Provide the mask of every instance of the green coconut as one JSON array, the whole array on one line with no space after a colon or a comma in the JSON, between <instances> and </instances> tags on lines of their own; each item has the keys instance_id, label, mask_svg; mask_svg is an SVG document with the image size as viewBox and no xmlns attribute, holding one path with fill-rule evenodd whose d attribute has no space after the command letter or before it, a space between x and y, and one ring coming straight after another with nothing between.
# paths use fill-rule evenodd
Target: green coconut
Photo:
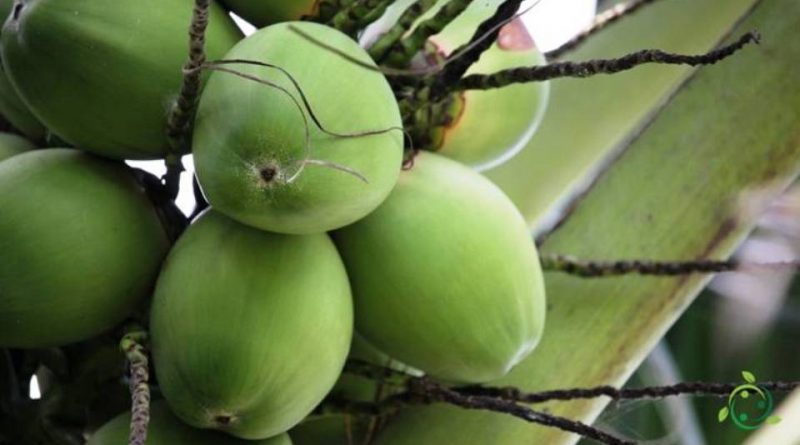
<instances>
[{"instance_id":1,"label":"green coconut","mask_svg":"<svg viewBox=\"0 0 800 445\"><path fill-rule=\"evenodd\" d=\"M33 140L42 140L45 136L46 131L43 125L30 111L11 84L0 62L0 114L4 117L17 129ZM11 12L14 0L0 0L0 23L4 23Z\"/></svg>"},{"instance_id":2,"label":"green coconut","mask_svg":"<svg viewBox=\"0 0 800 445\"><path fill-rule=\"evenodd\" d=\"M305 15L310 15L315 13L320 0L223 0L224 4L235 13L257 27L261 27L280 22L293 21L301 19Z\"/></svg>"},{"instance_id":3,"label":"green coconut","mask_svg":"<svg viewBox=\"0 0 800 445\"><path fill-rule=\"evenodd\" d=\"M464 92L452 98L454 102L451 108L452 115L445 126L436 128L432 137L435 145L431 148L439 153L483 171L501 164L511 158L524 148L537 130L546 110L549 94L549 82L535 82L482 91L474 90ZM544 56L537 48L522 20L518 18L503 27L496 42L482 54L478 62L472 65L466 74L490 74L507 69L542 65L546 62ZM473 2L473 3L441 32L430 38L430 51L434 51L441 57L417 57L414 61L415 66L453 55L454 50L469 42L479 24L494 13L500 0ZM365 44L372 43L375 35L394 22L414 0L400 0L392 5L380 23L366 34ZM448 1L439 1L436 6L423 16L418 23L434 15Z\"/></svg>"},{"instance_id":4,"label":"green coconut","mask_svg":"<svg viewBox=\"0 0 800 445\"><path fill-rule=\"evenodd\" d=\"M351 341L353 320L351 294L345 270L337 251L327 235L289 236L260 231L240 224L211 209L194 222L179 240L166 262L156 289L151 315L153 357L160 388L175 414L194 427L217 429L241 438L260 439L284 432L302 420L324 397L334 385L343 367Z\"/></svg>"},{"instance_id":5,"label":"green coconut","mask_svg":"<svg viewBox=\"0 0 800 445\"><path fill-rule=\"evenodd\" d=\"M484 177L463 165L435 154L424 152L417 156L413 169L402 173L397 186L385 203L374 212L357 223L334 233L334 239L345 262L353 289L357 330L371 343L393 357L434 377L455 382L476 383L500 378L533 350L542 335L545 316L545 296L542 276L536 250L524 220L508 198Z\"/></svg>"},{"instance_id":6,"label":"green coconut","mask_svg":"<svg viewBox=\"0 0 800 445\"><path fill-rule=\"evenodd\" d=\"M36 148L34 144L28 140L15 134L9 133L0 133L0 161L33 149Z\"/></svg>"},{"instance_id":7,"label":"green coconut","mask_svg":"<svg viewBox=\"0 0 800 445\"><path fill-rule=\"evenodd\" d=\"M166 132L166 118L183 82L181 68L188 56L188 31L194 2L187 0L17 0L2 32L2 53L3 63L12 83L32 112L54 133L75 146L110 158L147 159L163 157L169 147ZM212 6L206 40L208 59L220 58L242 37L235 25L220 7Z\"/></svg>"},{"instance_id":8,"label":"green coconut","mask_svg":"<svg viewBox=\"0 0 800 445\"><path fill-rule=\"evenodd\" d=\"M240 64L227 66L250 75L260 77L284 88L288 92L225 72L214 72L202 94L196 118L193 149L198 179L205 196L217 210L247 225L274 232L297 234L325 232L355 222L373 210L386 198L396 182L402 163L403 139L400 114L390 86L382 74L357 65L293 32L294 27L368 64L372 63L366 52L347 36L332 28L309 22L288 22L267 27L246 38L226 55L226 59L247 59L271 63L285 70ZM325 134L313 124L310 114L303 106L299 91L286 73L296 80L324 129L341 134L362 134L357 137L344 137ZM362 132L384 130L380 134L364 135ZM308 128L310 140L305 137Z\"/></svg>"},{"instance_id":9,"label":"green coconut","mask_svg":"<svg viewBox=\"0 0 800 445\"><path fill-rule=\"evenodd\" d=\"M161 262L169 247L169 241L156 211L129 169L123 165L70 149L47 149L19 154L0 163L0 297L0 347L44 347L64 344L89 338L121 322L142 299L148 296L155 282Z\"/></svg>"},{"instance_id":10,"label":"green coconut","mask_svg":"<svg viewBox=\"0 0 800 445\"><path fill-rule=\"evenodd\" d=\"M158 401L152 404L150 408L150 421L148 427L147 445L293 445L288 435L282 434L272 438L256 441L247 441L231 437L217 432L193 428L180 421L169 409L166 403ZM87 445L120 445L128 443L130 428L131 413L127 412L118 416L107 423L91 436Z\"/></svg>"}]
</instances>

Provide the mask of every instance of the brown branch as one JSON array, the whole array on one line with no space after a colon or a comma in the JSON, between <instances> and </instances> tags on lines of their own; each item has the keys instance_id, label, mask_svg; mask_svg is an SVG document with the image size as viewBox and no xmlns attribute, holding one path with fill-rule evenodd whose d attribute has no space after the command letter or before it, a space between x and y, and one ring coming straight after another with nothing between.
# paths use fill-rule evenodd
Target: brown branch
<instances>
[{"instance_id":1,"label":"brown branch","mask_svg":"<svg viewBox=\"0 0 800 445\"><path fill-rule=\"evenodd\" d=\"M327 24L332 27L337 29L346 34L354 37L358 30L368 25L382 16L385 11L393 0L359 0L340 10L329 20Z\"/></svg>"},{"instance_id":2,"label":"brown branch","mask_svg":"<svg viewBox=\"0 0 800 445\"><path fill-rule=\"evenodd\" d=\"M344 372L353 374L404 388L404 391L373 403L336 398L327 400L319 409L318 413L338 412L353 415L362 415L377 417L395 413L404 406L419 404L446 403L466 409L489 411L511 415L529 422L570 432L608 444L632 444L635 443L615 436L586 424L532 409L524 404L534 404L557 400L562 401L595 398L605 396L615 400L630 399L654 399L680 395L729 396L741 383L685 382L672 385L625 389L606 386L554 390L538 392L525 392L515 387L487 387L483 386L447 387L426 377L415 377L400 371L358 360L351 360L346 364ZM759 387L775 392L788 392L800 387L800 381L770 381L759 383Z\"/></svg>"},{"instance_id":3,"label":"brown branch","mask_svg":"<svg viewBox=\"0 0 800 445\"><path fill-rule=\"evenodd\" d=\"M582 62L568 62L554 63L541 66L517 68L505 70L490 75L471 75L464 78L454 85L453 90L457 91L470 90L484 90L504 87L512 84L543 81L557 78L572 77L582 78L600 74L611 74L629 70L637 66L651 63L685 65L693 66L714 64L728 57L749 44L759 42L759 35L755 32L750 32L743 35L734 43L708 53L699 55L689 55L675 54L653 49L635 52L616 59L601 59Z\"/></svg>"},{"instance_id":4,"label":"brown branch","mask_svg":"<svg viewBox=\"0 0 800 445\"><path fill-rule=\"evenodd\" d=\"M500 31L499 25L511 19L520 8L523 0L505 0L498 7L494 14L479 25L469 43L453 52L457 54L461 53L461 48L470 48L445 68L434 84L432 91L447 91L451 85L456 84L467 71L496 40Z\"/></svg>"},{"instance_id":5,"label":"brown branch","mask_svg":"<svg viewBox=\"0 0 800 445\"><path fill-rule=\"evenodd\" d=\"M553 59L558 58L575 49L585 42L590 37L623 18L631 15L643 7L650 4L655 3L656 0L633 0L623 3L619 3L611 7L596 15L591 25L573 38L558 48L546 53L547 59Z\"/></svg>"},{"instance_id":6,"label":"brown branch","mask_svg":"<svg viewBox=\"0 0 800 445\"><path fill-rule=\"evenodd\" d=\"M134 330L124 336L120 343L120 347L124 353L129 364L130 376L130 388L132 405L130 426L129 445L144 445L147 439L150 416L149 360L145 344L147 340L147 334L140 330Z\"/></svg>"},{"instance_id":7,"label":"brown branch","mask_svg":"<svg viewBox=\"0 0 800 445\"><path fill-rule=\"evenodd\" d=\"M526 421L548 427L556 428L560 430L577 434L585 438L589 438L605 444L614 445L625 445L634 444L634 442L620 438L584 423L534 410L511 401L494 397L489 397L466 395L454 390L426 381L430 383L425 386L424 390L429 402L442 402L472 410L481 410L508 414Z\"/></svg>"},{"instance_id":8,"label":"brown branch","mask_svg":"<svg viewBox=\"0 0 800 445\"><path fill-rule=\"evenodd\" d=\"M471 0L451 0L444 5L435 15L416 26L410 35L398 41L388 49L386 56L389 65L401 67L407 65L412 58L425 47L426 43L430 37L439 33L449 24L465 11L472 2Z\"/></svg>"},{"instance_id":9,"label":"brown branch","mask_svg":"<svg viewBox=\"0 0 800 445\"><path fill-rule=\"evenodd\" d=\"M412 27L415 21L436 4L437 0L417 0L405 10L390 29L376 40L369 48L368 51L373 60L377 62L381 61L384 57Z\"/></svg>"},{"instance_id":10,"label":"brown branch","mask_svg":"<svg viewBox=\"0 0 800 445\"><path fill-rule=\"evenodd\" d=\"M800 269L800 261L756 262L740 262L736 260L705 260L673 261L659 261L639 259L605 261L585 260L563 255L545 255L541 257L543 270L562 272L586 278L593 278L610 277L631 274L658 276L670 276L685 275L695 273L712 273L733 272L747 270L782 270L786 269L795 270Z\"/></svg>"},{"instance_id":11,"label":"brown branch","mask_svg":"<svg viewBox=\"0 0 800 445\"><path fill-rule=\"evenodd\" d=\"M494 397L522 403L534 404L552 401L567 401L581 399L590 399L604 396L616 400L660 399L672 396L685 395L726 397L742 383L682 382L672 385L622 389L611 386L602 386L590 388L583 388L563 389L528 393L513 387L498 388L475 386L457 388L458 392L465 394L488 397ZM769 381L758 383L759 387L775 392L788 392L800 387L800 381Z\"/></svg>"},{"instance_id":12,"label":"brown branch","mask_svg":"<svg viewBox=\"0 0 800 445\"><path fill-rule=\"evenodd\" d=\"M209 18L210 0L196 0L189 29L189 57L183 68L183 78L179 95L172 107L167 119L167 134L170 145L170 150L166 157L167 172L163 179L173 199L177 196L181 171L184 171L180 158L180 153L186 152L189 144L191 127L191 119L194 114L201 86L201 72L198 68L206 61L205 46L205 34Z\"/></svg>"},{"instance_id":13,"label":"brown branch","mask_svg":"<svg viewBox=\"0 0 800 445\"><path fill-rule=\"evenodd\" d=\"M321 412L336 410L343 412L374 416L378 416L394 412L405 405L416 404L446 403L468 409L489 411L508 414L529 422L570 432L608 444L618 445L631 443L585 424L561 417L551 415L530 409L512 400L462 393L456 388L448 388L425 377L415 377L400 371L358 360L349 360L345 368L345 372L376 380L386 384L406 387L404 392L375 403L352 401L337 399L326 402Z\"/></svg>"}]
</instances>

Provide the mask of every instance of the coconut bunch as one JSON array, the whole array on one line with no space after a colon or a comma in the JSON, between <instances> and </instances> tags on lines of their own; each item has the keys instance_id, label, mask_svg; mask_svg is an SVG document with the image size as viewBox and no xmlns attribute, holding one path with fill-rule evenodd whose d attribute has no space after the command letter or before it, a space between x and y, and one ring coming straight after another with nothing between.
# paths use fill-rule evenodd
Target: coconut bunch
<instances>
[{"instance_id":1,"label":"coconut bunch","mask_svg":"<svg viewBox=\"0 0 800 445\"><path fill-rule=\"evenodd\" d=\"M331 27L348 8L332 15L331 2L232 0L209 8L197 106L190 116L190 135L178 140L167 122L186 94L181 89L194 1L185 0L2 0L0 111L24 136L2 135L0 145L0 348L29 349L59 347L109 334L126 321L137 320L148 328L158 398L150 412L150 444L254 443L274 445L295 443L326 443L326 416L309 416L332 393L369 401L379 392L375 382L341 375L348 357L394 366L448 383L473 384L501 378L535 349L544 329L545 297L539 259L525 222L509 199L478 172L512 157L532 137L546 103L547 84L528 84L486 91L450 92L429 102L421 101L429 87L385 76L383 67L409 71L431 69L455 54L500 2L473 2L416 51L389 40L413 2L403 0L373 14L372 27ZM198 184L209 205L177 238L174 204L159 182L124 165L127 159L175 159L189 152L194 156ZM470 72L480 73L543 62L522 23L513 20ZM89 436L92 445L125 443L132 414L123 413ZM430 3L405 36L447 11L446 1ZM245 38L226 12L230 10L263 28Z\"/></svg>"}]
</instances>

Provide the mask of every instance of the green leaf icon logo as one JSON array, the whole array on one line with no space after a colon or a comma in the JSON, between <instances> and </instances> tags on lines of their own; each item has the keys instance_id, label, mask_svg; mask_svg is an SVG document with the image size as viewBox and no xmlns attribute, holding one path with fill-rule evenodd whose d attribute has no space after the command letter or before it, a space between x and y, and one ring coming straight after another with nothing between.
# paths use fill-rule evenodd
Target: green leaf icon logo
<instances>
[{"instance_id":1,"label":"green leaf icon logo","mask_svg":"<svg viewBox=\"0 0 800 445\"><path fill-rule=\"evenodd\" d=\"M720 423L724 422L727 418L729 414L729 408L726 406L721 409L718 414L718 419Z\"/></svg>"},{"instance_id":2,"label":"green leaf icon logo","mask_svg":"<svg viewBox=\"0 0 800 445\"><path fill-rule=\"evenodd\" d=\"M755 377L751 372L747 371L742 371L742 375L745 381L752 384L756 382L756 378Z\"/></svg>"}]
</instances>

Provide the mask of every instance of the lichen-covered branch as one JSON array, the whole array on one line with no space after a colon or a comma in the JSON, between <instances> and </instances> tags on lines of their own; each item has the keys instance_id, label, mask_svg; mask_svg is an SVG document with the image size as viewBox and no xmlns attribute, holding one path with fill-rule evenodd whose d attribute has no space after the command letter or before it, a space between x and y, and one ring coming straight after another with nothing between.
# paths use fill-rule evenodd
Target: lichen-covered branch
<instances>
[{"instance_id":1,"label":"lichen-covered branch","mask_svg":"<svg viewBox=\"0 0 800 445\"><path fill-rule=\"evenodd\" d=\"M499 34L502 25L512 19L522 4L522 0L505 0L498 7L494 14L479 25L469 42L452 52L456 54L462 54L459 58L451 62L438 77L433 89L437 91L442 91L442 96L462 78L469 68L480 58L481 54L493 45Z\"/></svg>"},{"instance_id":2,"label":"lichen-covered branch","mask_svg":"<svg viewBox=\"0 0 800 445\"><path fill-rule=\"evenodd\" d=\"M429 10L436 4L437 0L417 0L405 10L392 27L372 44L368 50L369 54L376 62L380 62L390 50L394 50L395 44L397 44L404 34L410 30L415 21Z\"/></svg>"},{"instance_id":3,"label":"lichen-covered branch","mask_svg":"<svg viewBox=\"0 0 800 445\"><path fill-rule=\"evenodd\" d=\"M354 2L348 7L342 9L331 18L328 24L346 34L353 36L361 29L379 18L394 0L362 0Z\"/></svg>"},{"instance_id":4,"label":"lichen-covered branch","mask_svg":"<svg viewBox=\"0 0 800 445\"><path fill-rule=\"evenodd\" d=\"M714 64L732 55L750 43L756 43L760 40L757 32L750 32L741 36L736 42L705 54L697 55L675 54L653 49L635 52L616 59L600 59L583 62L568 62L554 63L541 66L517 68L505 70L490 75L470 75L463 78L454 85L453 90L457 91L470 90L484 90L502 87L518 83L534 82L567 77L588 77L600 74L611 74L629 70L640 65L653 63L696 66Z\"/></svg>"},{"instance_id":5,"label":"lichen-covered branch","mask_svg":"<svg viewBox=\"0 0 800 445\"><path fill-rule=\"evenodd\" d=\"M404 66L419 52L423 49L429 37L439 33L471 4L471 0L450 0L431 18L420 23L412 32L409 36L400 40L393 45L388 51L385 58L387 63L391 66L396 66L400 67Z\"/></svg>"},{"instance_id":6,"label":"lichen-covered branch","mask_svg":"<svg viewBox=\"0 0 800 445\"><path fill-rule=\"evenodd\" d=\"M686 382L671 385L634 388L616 388L612 386L602 386L590 388L584 388L562 389L538 392L524 392L512 387L496 388L477 386L458 388L458 392L466 394L489 397L495 397L527 404L534 404L558 400L562 401L608 397L614 400L659 399L674 396L685 395L727 397L742 383ZM789 392L800 387L800 381L769 381L758 383L758 386L772 392Z\"/></svg>"},{"instance_id":7,"label":"lichen-covered branch","mask_svg":"<svg viewBox=\"0 0 800 445\"><path fill-rule=\"evenodd\" d=\"M558 58L578 47L590 37L623 18L631 15L645 6L656 2L658 0L632 0L627 2L618 3L596 15L591 25L567 42L555 50L546 53L547 59L553 59Z\"/></svg>"},{"instance_id":8,"label":"lichen-covered branch","mask_svg":"<svg viewBox=\"0 0 800 445\"><path fill-rule=\"evenodd\" d=\"M206 61L205 46L205 34L209 18L210 0L196 0L189 29L189 57L184 66L182 84L178 97L170 110L167 120L167 134L171 148L170 152L166 158L167 172L164 178L165 185L173 198L177 196L180 177L183 167L180 160L180 153L187 151L186 147L189 143L189 134L191 130L191 119L194 114L201 86L201 70L197 69Z\"/></svg>"},{"instance_id":9,"label":"lichen-covered branch","mask_svg":"<svg viewBox=\"0 0 800 445\"><path fill-rule=\"evenodd\" d=\"M659 276L670 276L685 275L695 273L716 273L761 269L772 270L783 269L800 270L800 261L754 262L741 262L734 260L700 260L678 261L659 261L639 259L603 261L580 259L563 255L544 255L541 259L543 269L550 271L557 271L588 278L599 278L633 274Z\"/></svg>"},{"instance_id":10,"label":"lichen-covered branch","mask_svg":"<svg viewBox=\"0 0 800 445\"><path fill-rule=\"evenodd\" d=\"M132 402L130 428L129 445L144 445L147 438L150 415L149 361L146 347L147 333L138 329L125 335L120 343L120 347L124 353L129 364L131 401Z\"/></svg>"},{"instance_id":11,"label":"lichen-covered branch","mask_svg":"<svg viewBox=\"0 0 800 445\"><path fill-rule=\"evenodd\" d=\"M575 433L585 438L593 439L603 444L616 445L631 445L635 443L621 438L581 422L535 410L509 400L492 397L477 396L467 395L455 390L447 388L437 384L426 384L424 390L429 403L440 402L451 404L465 409L489 411L511 415L528 422L559 429L563 431Z\"/></svg>"}]
</instances>

